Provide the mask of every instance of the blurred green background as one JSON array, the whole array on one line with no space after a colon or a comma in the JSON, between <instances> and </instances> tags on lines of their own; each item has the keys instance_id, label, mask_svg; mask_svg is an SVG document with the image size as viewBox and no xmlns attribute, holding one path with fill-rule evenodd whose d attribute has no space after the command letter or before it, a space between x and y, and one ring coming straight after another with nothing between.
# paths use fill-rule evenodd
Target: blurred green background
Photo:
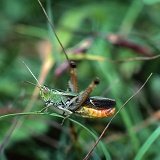
<instances>
[{"instance_id":1,"label":"blurred green background","mask_svg":"<svg viewBox=\"0 0 160 160\"><path fill-rule=\"evenodd\" d=\"M160 155L159 151L160 145L160 129L159 125L160 113L160 58L153 57L160 54L160 4L158 0L127 0L123 1L117 0L81 0L71 1L61 0L47 1L41 0L54 25L57 33L70 58L77 61L77 68L80 92L96 77L100 77L101 83L92 94L94 96L105 96L116 100L116 111L122 106L127 99L137 91L151 73L153 73L153 75L143 90L128 103L116 117L101 140L101 142L91 155L90 159L116 159L120 160L129 159L135 159L156 160L160 159ZM42 109L44 104L40 97L37 97L39 90L34 90L34 86L21 82L26 81L37 83L21 61L23 61L27 64L41 83L57 89L66 90L69 77L69 70L66 69L66 59L55 37L37 0L1 0L0 23L0 116L6 115L12 113L32 111L38 111ZM68 118L61 127L62 119L55 116L43 115L33 115L31 116L22 116L18 119L14 117L0 119L0 159L4 160L23 159L37 160L56 159L83 159L92 147L95 142L95 136L99 136L110 119L86 119L74 116L70 117L80 123L73 122L72 124ZM140 60L128 61L128 58L136 58ZM152 60L143 60L142 57L152 58ZM49 112L55 112L51 108Z\"/></svg>"}]
</instances>

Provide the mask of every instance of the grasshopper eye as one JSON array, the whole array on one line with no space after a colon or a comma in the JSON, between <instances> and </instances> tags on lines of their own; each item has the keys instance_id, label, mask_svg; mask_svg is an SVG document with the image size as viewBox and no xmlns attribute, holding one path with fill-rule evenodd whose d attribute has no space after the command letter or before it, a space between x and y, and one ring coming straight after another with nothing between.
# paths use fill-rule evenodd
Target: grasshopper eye
<instances>
[{"instance_id":1,"label":"grasshopper eye","mask_svg":"<svg viewBox=\"0 0 160 160\"><path fill-rule=\"evenodd\" d=\"M48 94L50 90L45 86L43 86L43 92L44 94Z\"/></svg>"}]
</instances>

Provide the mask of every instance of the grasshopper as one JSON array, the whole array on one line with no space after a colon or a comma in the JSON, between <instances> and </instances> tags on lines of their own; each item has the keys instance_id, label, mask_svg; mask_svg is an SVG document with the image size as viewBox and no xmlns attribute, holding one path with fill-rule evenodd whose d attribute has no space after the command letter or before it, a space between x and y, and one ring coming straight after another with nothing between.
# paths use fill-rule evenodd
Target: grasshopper
<instances>
[{"instance_id":1,"label":"grasshopper","mask_svg":"<svg viewBox=\"0 0 160 160\"><path fill-rule=\"evenodd\" d=\"M40 85L37 79L32 72L28 66L24 63L27 68L37 82L38 86L36 86L40 88L40 95L44 101L46 106L40 111L47 111L49 107L53 106L53 107L57 108L62 111L63 111L63 115L67 114L65 118L67 118L73 114L83 117L88 118L105 118L113 115L115 111L114 107L116 104L115 100L103 97L98 96L90 97L91 92L94 90L99 83L99 78L95 78L85 90L78 93L78 84L76 68L76 63L72 61L70 61L66 53L64 48L59 39L55 31L54 27L49 19L47 14L44 8L39 0L38 1L39 3L42 8L45 15L58 41L61 46L64 53L68 61L70 68L70 79L68 83L68 87L67 91L61 91L53 89L49 89L48 87L44 85L44 86Z\"/></svg>"},{"instance_id":2,"label":"grasshopper","mask_svg":"<svg viewBox=\"0 0 160 160\"><path fill-rule=\"evenodd\" d=\"M78 85L76 67L76 63L72 61L70 63L70 79L68 83L68 87L67 91L61 91L53 89L50 89L46 86L40 85L37 79L32 72L28 66L23 62L34 78L37 81L38 85L36 86L40 88L40 95L44 101L46 106L40 112L49 110L47 109L52 106L59 109L59 110L63 111L63 115L67 114L65 118L65 119L72 115L73 114L83 117L88 118L106 118L113 115L115 111L114 107L116 104L115 100L99 96L89 97L90 93L94 90L99 83L99 79L95 78L85 90L78 93Z\"/></svg>"}]
</instances>

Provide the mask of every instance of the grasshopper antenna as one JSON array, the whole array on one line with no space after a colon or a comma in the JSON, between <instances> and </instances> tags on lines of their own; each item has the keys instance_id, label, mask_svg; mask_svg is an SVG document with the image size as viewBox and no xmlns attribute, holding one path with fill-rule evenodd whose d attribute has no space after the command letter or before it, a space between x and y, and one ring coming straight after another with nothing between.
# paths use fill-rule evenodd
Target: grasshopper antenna
<instances>
[{"instance_id":1,"label":"grasshopper antenna","mask_svg":"<svg viewBox=\"0 0 160 160\"><path fill-rule=\"evenodd\" d=\"M70 64L70 61L66 52L61 42L56 33L55 29L48 16L40 0L38 0L39 3L47 19L47 20L51 27L56 37L56 38L58 41L64 53L69 64Z\"/></svg>"},{"instance_id":2,"label":"grasshopper antenna","mask_svg":"<svg viewBox=\"0 0 160 160\"><path fill-rule=\"evenodd\" d=\"M41 88L41 87L31 82L27 81L22 81L22 83L27 83L35 86L39 88L40 90Z\"/></svg>"},{"instance_id":3,"label":"grasshopper antenna","mask_svg":"<svg viewBox=\"0 0 160 160\"><path fill-rule=\"evenodd\" d=\"M38 84L40 86L41 86L38 80L35 76L30 69L25 63L23 60L22 62L26 67L31 74L34 78ZM30 84L34 84L30 82L29 82ZM28 83L28 81L26 82Z\"/></svg>"}]
</instances>

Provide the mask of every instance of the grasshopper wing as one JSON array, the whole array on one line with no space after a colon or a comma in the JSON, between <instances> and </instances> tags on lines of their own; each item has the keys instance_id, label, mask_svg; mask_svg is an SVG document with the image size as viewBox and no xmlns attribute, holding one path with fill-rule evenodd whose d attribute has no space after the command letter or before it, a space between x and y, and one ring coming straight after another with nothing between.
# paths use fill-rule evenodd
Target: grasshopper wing
<instances>
[{"instance_id":1,"label":"grasshopper wing","mask_svg":"<svg viewBox=\"0 0 160 160\"><path fill-rule=\"evenodd\" d=\"M115 111L115 108L114 107L116 104L115 100L107 98L96 96L94 97L90 97L83 103L81 108L75 111L76 115L81 116L87 118L107 118L113 115Z\"/></svg>"},{"instance_id":2,"label":"grasshopper wing","mask_svg":"<svg viewBox=\"0 0 160 160\"><path fill-rule=\"evenodd\" d=\"M116 101L113 99L111 99L103 97L97 96L93 96L95 97L90 97L84 102L82 106L89 106L90 108L103 109L113 108L116 104Z\"/></svg>"}]
</instances>

